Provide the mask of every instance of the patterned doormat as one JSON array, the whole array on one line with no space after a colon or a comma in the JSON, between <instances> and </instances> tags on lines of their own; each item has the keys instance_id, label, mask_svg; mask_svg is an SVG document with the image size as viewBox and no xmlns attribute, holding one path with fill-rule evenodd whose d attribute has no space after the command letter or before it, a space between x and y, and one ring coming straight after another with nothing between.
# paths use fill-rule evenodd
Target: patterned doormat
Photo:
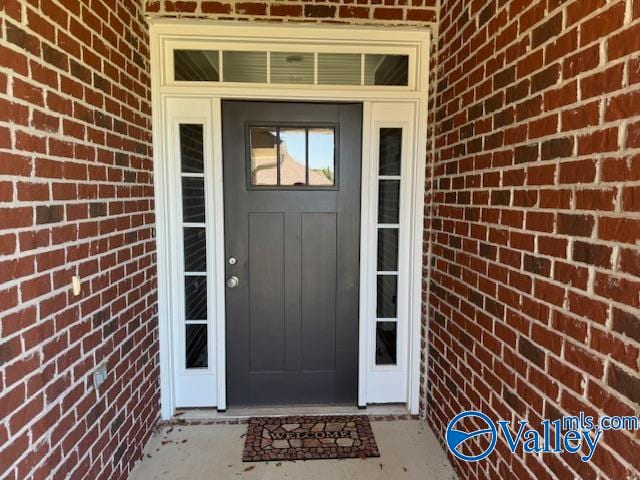
<instances>
[{"instance_id":1,"label":"patterned doormat","mask_svg":"<svg viewBox=\"0 0 640 480\"><path fill-rule=\"evenodd\" d=\"M301 460L380 457L374 436L367 416L293 416L289 417L250 418L243 453L243 462L252 462L276 460Z\"/></svg>"}]
</instances>

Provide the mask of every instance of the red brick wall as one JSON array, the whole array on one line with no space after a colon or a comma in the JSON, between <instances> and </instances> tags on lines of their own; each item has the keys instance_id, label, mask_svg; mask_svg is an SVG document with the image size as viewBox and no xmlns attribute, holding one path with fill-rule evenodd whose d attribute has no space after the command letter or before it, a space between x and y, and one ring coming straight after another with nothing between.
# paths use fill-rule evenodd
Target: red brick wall
<instances>
[{"instance_id":1,"label":"red brick wall","mask_svg":"<svg viewBox=\"0 0 640 480\"><path fill-rule=\"evenodd\" d=\"M202 0L145 0L147 14L157 16L202 17L229 20L239 20L300 21L341 23L412 24L421 25L437 21L437 0L357 0L332 0L328 2L319 2L311 0L278 0L244 1L222 0L218 1Z\"/></svg>"},{"instance_id":2,"label":"red brick wall","mask_svg":"<svg viewBox=\"0 0 640 480\"><path fill-rule=\"evenodd\" d=\"M474 407L497 419L537 421L582 411L591 415L638 414L640 401L640 0L555 0L471 1L442 1L435 104L436 112L432 216L429 305L429 355L427 417L440 437L455 413ZM575 455L512 455L503 441L487 460L472 464L456 463L462 478L584 478L629 479L640 470L640 433L606 432L591 462L582 464Z\"/></svg>"},{"instance_id":3,"label":"red brick wall","mask_svg":"<svg viewBox=\"0 0 640 480\"><path fill-rule=\"evenodd\" d=\"M0 3L0 475L3 479L50 478L125 478L158 417L158 358L153 227L154 222L150 128L148 38L139 0L67 0L27 1L6 0ZM92 371L103 361L108 365L108 377L97 392L92 385ZM70 283L73 274L83 277L82 294L76 297L71 294Z\"/></svg>"}]
</instances>

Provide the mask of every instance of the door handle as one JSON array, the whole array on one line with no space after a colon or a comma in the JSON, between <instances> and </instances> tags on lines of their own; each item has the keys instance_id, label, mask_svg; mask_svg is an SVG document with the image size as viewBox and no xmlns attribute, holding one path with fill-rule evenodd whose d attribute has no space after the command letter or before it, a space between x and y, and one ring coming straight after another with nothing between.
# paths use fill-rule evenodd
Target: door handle
<instances>
[{"instance_id":1,"label":"door handle","mask_svg":"<svg viewBox=\"0 0 640 480\"><path fill-rule=\"evenodd\" d=\"M239 284L239 280L236 276L232 276L228 278L226 283L228 288L236 288Z\"/></svg>"}]
</instances>

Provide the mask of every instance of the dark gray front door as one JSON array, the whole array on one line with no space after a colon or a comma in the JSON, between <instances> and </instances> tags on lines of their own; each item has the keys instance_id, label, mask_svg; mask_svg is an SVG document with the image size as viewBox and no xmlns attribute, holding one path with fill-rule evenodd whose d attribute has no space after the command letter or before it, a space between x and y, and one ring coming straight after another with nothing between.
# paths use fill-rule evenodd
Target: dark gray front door
<instances>
[{"instance_id":1,"label":"dark gray front door","mask_svg":"<svg viewBox=\"0 0 640 480\"><path fill-rule=\"evenodd\" d=\"M358 370L358 329L361 139L362 108L359 104L286 103L226 101L222 103L225 207L226 303L227 392L229 405L325 403L355 404L357 400Z\"/></svg>"}]
</instances>

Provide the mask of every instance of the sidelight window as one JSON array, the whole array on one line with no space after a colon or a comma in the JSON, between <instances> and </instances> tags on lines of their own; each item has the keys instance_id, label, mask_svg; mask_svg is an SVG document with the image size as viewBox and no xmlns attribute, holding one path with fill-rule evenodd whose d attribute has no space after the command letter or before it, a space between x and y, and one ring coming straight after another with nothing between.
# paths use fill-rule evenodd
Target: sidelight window
<instances>
[{"instance_id":1,"label":"sidelight window","mask_svg":"<svg viewBox=\"0 0 640 480\"><path fill-rule=\"evenodd\" d=\"M184 272L185 324L184 328L185 348L185 365L187 369L208 368L208 341L206 235L205 212L206 208L205 199L204 151L203 140L203 126L199 124L182 124L179 126L181 171L180 178L182 206L183 258Z\"/></svg>"},{"instance_id":2,"label":"sidelight window","mask_svg":"<svg viewBox=\"0 0 640 480\"><path fill-rule=\"evenodd\" d=\"M398 262L400 234L400 196L402 141L402 128L380 128L379 133L378 199L377 234L376 332L375 364L380 365L397 365L398 315L398 289L399 267Z\"/></svg>"}]
</instances>

